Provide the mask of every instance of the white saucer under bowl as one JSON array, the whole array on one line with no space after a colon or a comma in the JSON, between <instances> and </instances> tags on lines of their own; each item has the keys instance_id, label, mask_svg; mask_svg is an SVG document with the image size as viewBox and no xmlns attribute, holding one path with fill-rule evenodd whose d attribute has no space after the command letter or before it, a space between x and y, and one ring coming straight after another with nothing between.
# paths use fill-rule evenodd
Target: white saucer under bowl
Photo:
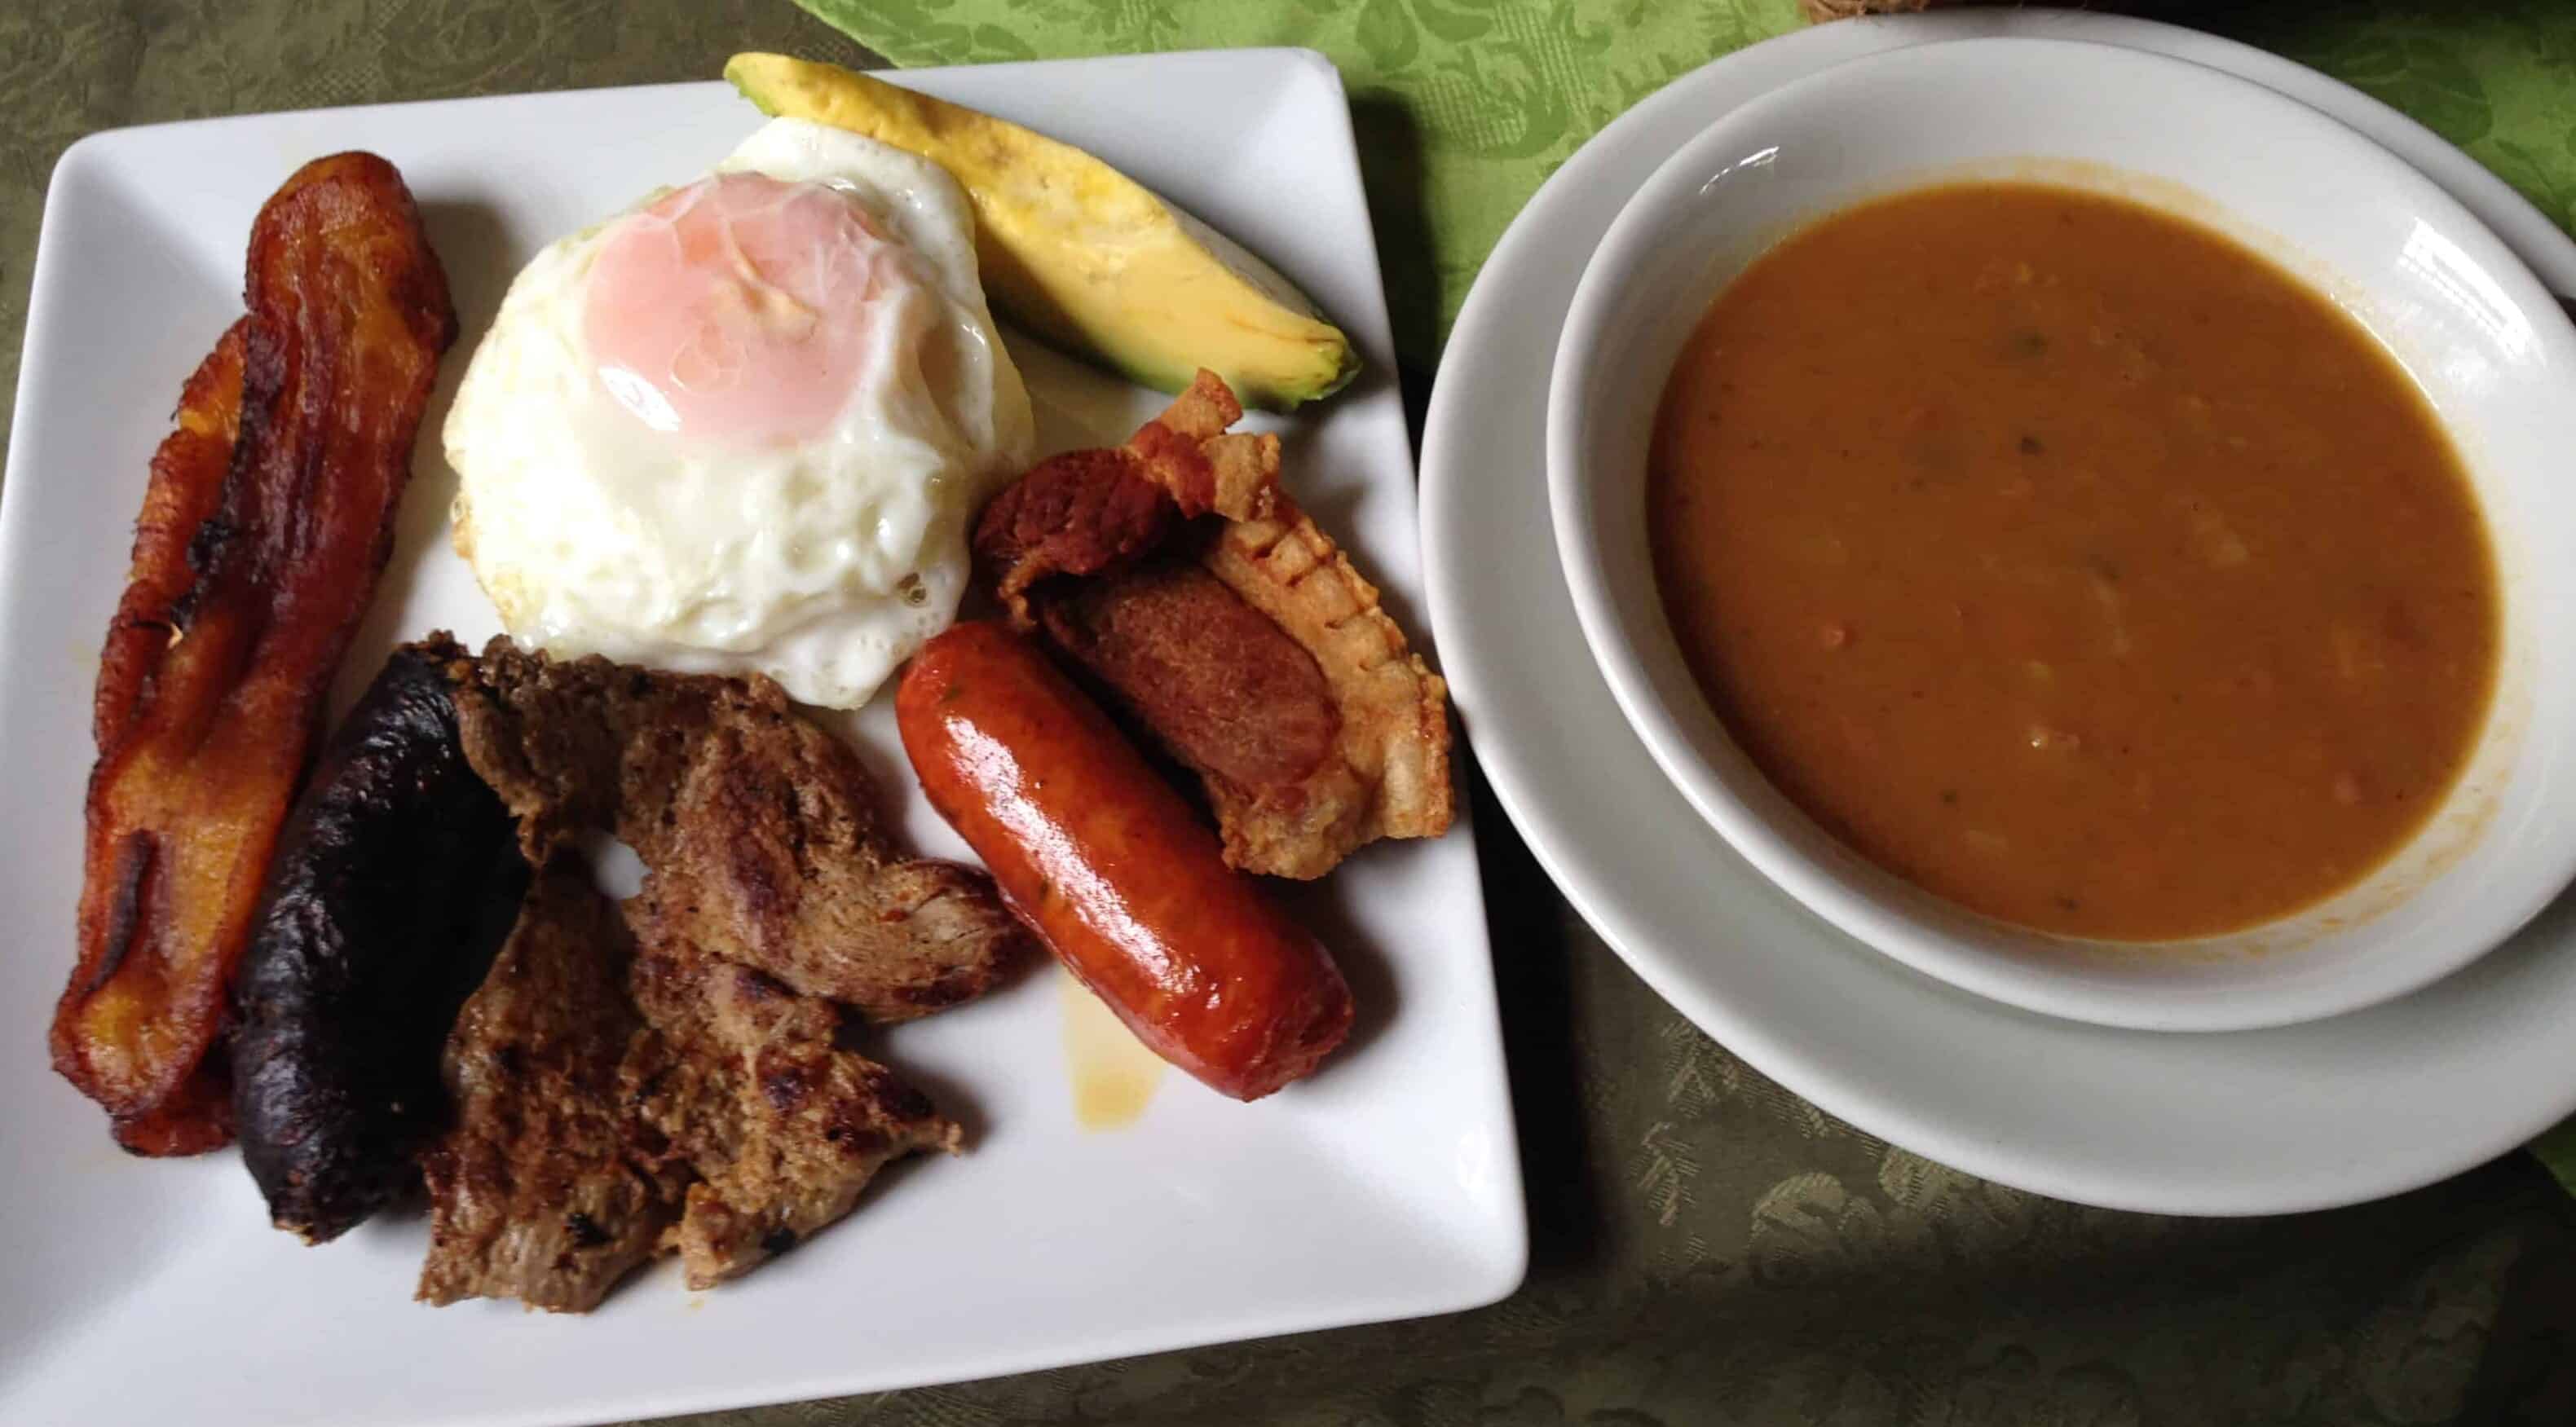
<instances>
[{"instance_id":1,"label":"white saucer under bowl","mask_svg":"<svg viewBox=\"0 0 2576 1427\"><path fill-rule=\"evenodd\" d=\"M2378 1198L2449 1175L2513 1148L2576 1109L2576 899L2562 898L2503 946L2434 985L2368 1010L2285 1028L2184 1036L2108 1028L2025 1012L1953 988L1870 951L1782 894L1700 819L1629 728L1591 657L1557 568L1544 479L1544 410L1552 353L1578 278L1613 216L1662 160L1719 117L1778 86L1864 54L1967 37L2005 35L2087 40L2172 55L2233 73L2320 109L2398 155L2464 204L2555 292L2576 294L2576 245L2501 182L2424 128L2346 86L2257 50L2166 25L2071 12L1996 10L1832 23L1747 49L1685 76L1620 118L1555 173L1490 256L1451 336L1426 426L1422 468L1423 541L1432 624L1457 704L1497 798L1575 906L1660 994L1753 1066L1857 1127L1974 1174L2071 1200L2159 1212L2255 1215Z\"/></svg>"}]
</instances>

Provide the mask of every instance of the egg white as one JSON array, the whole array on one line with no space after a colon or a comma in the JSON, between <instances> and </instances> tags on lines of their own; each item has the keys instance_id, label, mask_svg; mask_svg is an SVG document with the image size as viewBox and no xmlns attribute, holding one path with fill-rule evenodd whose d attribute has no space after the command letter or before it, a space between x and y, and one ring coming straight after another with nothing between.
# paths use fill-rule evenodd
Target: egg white
<instances>
[{"instance_id":1,"label":"egg white","mask_svg":"<svg viewBox=\"0 0 2576 1427\"><path fill-rule=\"evenodd\" d=\"M516 278L467 369L442 435L459 480L453 536L514 638L566 656L596 653L630 663L695 672L768 674L801 702L857 708L925 641L952 622L968 576L967 528L978 505L1028 464L1034 435L1029 400L990 314L977 273L970 202L952 177L934 163L844 130L784 117L766 124L718 167L831 186L861 208L874 231L904 248L899 273L871 308L866 372L824 437L785 447L706 446L653 430L602 389L582 334L586 277L616 219L549 245Z\"/></svg>"}]
</instances>

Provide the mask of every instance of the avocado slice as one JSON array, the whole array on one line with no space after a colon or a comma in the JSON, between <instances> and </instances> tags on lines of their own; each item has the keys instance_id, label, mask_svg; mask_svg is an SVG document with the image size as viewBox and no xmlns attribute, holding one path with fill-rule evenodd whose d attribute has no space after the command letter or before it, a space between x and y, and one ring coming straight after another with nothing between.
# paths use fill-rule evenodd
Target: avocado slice
<instances>
[{"instance_id":1,"label":"avocado slice","mask_svg":"<svg viewBox=\"0 0 2576 1427\"><path fill-rule=\"evenodd\" d=\"M977 256L989 297L1002 316L1061 349L1167 393L1183 391L1201 366L1217 372L1248 405L1283 411L1329 395L1351 381L1361 363L1349 340L1282 276L1229 239L1086 152L1011 123L831 65L747 52L729 60L724 76L765 114L805 119L847 129L940 163L966 188L978 214Z\"/></svg>"}]
</instances>

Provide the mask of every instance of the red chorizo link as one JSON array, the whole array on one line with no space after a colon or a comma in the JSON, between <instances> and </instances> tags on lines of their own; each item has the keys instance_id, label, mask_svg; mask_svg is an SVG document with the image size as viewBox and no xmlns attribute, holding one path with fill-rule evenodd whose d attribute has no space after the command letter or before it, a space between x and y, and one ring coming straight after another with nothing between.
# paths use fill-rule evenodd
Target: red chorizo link
<instances>
[{"instance_id":1,"label":"red chorizo link","mask_svg":"<svg viewBox=\"0 0 2576 1427\"><path fill-rule=\"evenodd\" d=\"M990 868L1010 908L1155 1052L1227 1096L1254 1100L1310 1073L1348 1034L1353 1005L1346 983L1323 946L1274 907L1250 878L1224 865L1218 842L1098 708L1036 649L999 623L964 623L933 639L908 668L895 701L901 737L926 796Z\"/></svg>"}]
</instances>

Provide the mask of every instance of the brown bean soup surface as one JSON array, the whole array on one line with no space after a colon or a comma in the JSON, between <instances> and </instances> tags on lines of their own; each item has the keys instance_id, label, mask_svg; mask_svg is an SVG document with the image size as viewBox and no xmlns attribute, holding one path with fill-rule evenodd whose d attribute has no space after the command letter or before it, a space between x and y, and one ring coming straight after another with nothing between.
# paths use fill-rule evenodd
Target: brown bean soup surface
<instances>
[{"instance_id":1,"label":"brown bean soup surface","mask_svg":"<svg viewBox=\"0 0 2576 1427\"><path fill-rule=\"evenodd\" d=\"M2501 640L2499 580L2474 493L2435 415L2401 368L2331 301L2225 236L2128 200L2036 183L1968 183L1904 193L1840 212L1796 233L1747 268L1712 304L1672 373L1657 419L1648 500L1657 577L1671 623L1701 685L1737 741L1781 791L1864 857L1944 898L2005 921L2072 936L2151 941L2235 931L2299 910L2368 876L2441 804L2482 733Z\"/></svg>"}]
</instances>

